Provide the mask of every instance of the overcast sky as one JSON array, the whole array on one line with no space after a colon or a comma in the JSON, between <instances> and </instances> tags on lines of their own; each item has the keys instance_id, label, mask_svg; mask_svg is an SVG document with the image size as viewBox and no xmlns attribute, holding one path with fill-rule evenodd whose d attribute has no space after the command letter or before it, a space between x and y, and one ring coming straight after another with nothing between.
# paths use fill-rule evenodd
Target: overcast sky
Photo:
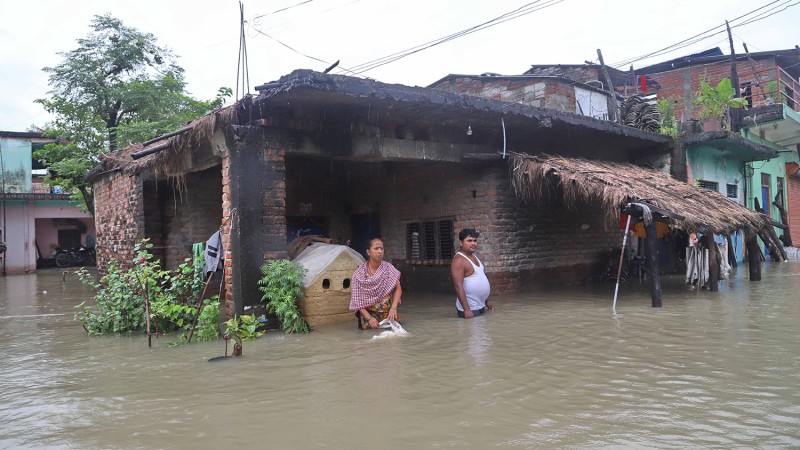
<instances>
[{"instance_id":1,"label":"overcast sky","mask_svg":"<svg viewBox=\"0 0 800 450\"><path fill-rule=\"evenodd\" d=\"M737 53L744 51L744 41L751 52L792 48L800 42L800 0L666 0L659 2L608 0L541 0L530 6L539 10L419 52L361 74L384 82L426 86L450 73L475 74L486 72L521 74L532 64L575 64L596 60L598 47L609 65L668 47L731 20L733 26L764 12L763 19L732 29ZM60 63L59 53L76 48L76 39L87 35L92 16L110 13L128 25L157 36L159 45L170 47L180 57L179 64L185 69L191 95L210 100L221 86L235 88L239 47L239 3L232 0L125 0L0 0L0 130L23 131L34 125L42 125L51 118L33 101L48 94L47 76L40 69ZM348 69L475 26L532 3L526 0L479 1L475 0L278 0L268 1L244 0L251 92L256 85L274 80L300 67L323 71L328 64L340 59L340 68ZM634 62L634 68L718 46L729 52L727 36L723 33L694 44L657 57ZM766 8L737 21L733 19L770 3Z\"/></svg>"}]
</instances>

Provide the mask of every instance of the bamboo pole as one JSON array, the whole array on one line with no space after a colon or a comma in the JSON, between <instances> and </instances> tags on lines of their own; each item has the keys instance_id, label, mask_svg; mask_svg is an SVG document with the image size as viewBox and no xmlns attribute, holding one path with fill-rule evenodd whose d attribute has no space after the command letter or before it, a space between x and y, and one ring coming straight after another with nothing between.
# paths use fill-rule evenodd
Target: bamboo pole
<instances>
[{"instance_id":1,"label":"bamboo pole","mask_svg":"<svg viewBox=\"0 0 800 450\"><path fill-rule=\"evenodd\" d=\"M631 215L629 214L625 225L623 242L619 261L618 270L615 289L614 297L612 307L612 312L616 313L616 306L621 275L622 266L623 262L623 258L626 246L631 219Z\"/></svg>"},{"instance_id":2,"label":"bamboo pole","mask_svg":"<svg viewBox=\"0 0 800 450\"><path fill-rule=\"evenodd\" d=\"M194 318L191 326L189 335L187 340L187 344L191 342L196 325L203 308L203 300L208 287L209 283L213 277L215 272L211 272L211 273L208 277L203 290L199 298L198 307L197 313Z\"/></svg>"}]
</instances>

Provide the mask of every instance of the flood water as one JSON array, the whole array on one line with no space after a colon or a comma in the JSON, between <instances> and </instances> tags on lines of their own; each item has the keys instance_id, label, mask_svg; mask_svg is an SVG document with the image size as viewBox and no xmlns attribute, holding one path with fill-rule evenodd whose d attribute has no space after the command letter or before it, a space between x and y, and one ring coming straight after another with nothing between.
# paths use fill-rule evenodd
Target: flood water
<instances>
[{"instance_id":1,"label":"flood water","mask_svg":"<svg viewBox=\"0 0 800 450\"><path fill-rule=\"evenodd\" d=\"M613 284L496 297L497 312L468 321L456 319L452 296L407 294L399 311L410 336L375 340L351 324L322 327L307 336L287 336L273 331L254 342L244 342L244 357L209 363L207 359L224 353L224 341L170 347L171 337L160 336L149 350L144 337L89 337L72 317L73 307L88 295L74 276L52 270L0 280L0 448L140 449L161 448L345 448L362 449L471 447L577 448L787 448L800 446L800 262L763 266L763 281L751 284L743 267L717 293L688 291L677 278L665 281L662 309L651 309L648 288L633 281L623 285L615 316L611 311Z\"/></svg>"}]
</instances>

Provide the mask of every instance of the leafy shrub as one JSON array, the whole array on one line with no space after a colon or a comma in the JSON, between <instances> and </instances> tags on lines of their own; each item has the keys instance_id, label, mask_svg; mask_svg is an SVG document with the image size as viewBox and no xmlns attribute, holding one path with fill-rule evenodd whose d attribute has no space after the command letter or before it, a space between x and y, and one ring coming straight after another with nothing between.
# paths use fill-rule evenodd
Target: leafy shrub
<instances>
[{"instance_id":1,"label":"leafy shrub","mask_svg":"<svg viewBox=\"0 0 800 450\"><path fill-rule=\"evenodd\" d=\"M202 342L209 341L215 339L219 336L219 301L210 301L202 308L195 331L198 340Z\"/></svg>"},{"instance_id":2,"label":"leafy shrub","mask_svg":"<svg viewBox=\"0 0 800 450\"><path fill-rule=\"evenodd\" d=\"M251 341L256 339L266 332L258 329L260 324L258 318L254 315L243 315L234 317L225 322L226 330L226 334L236 334L244 341Z\"/></svg>"},{"instance_id":3,"label":"leafy shrub","mask_svg":"<svg viewBox=\"0 0 800 450\"><path fill-rule=\"evenodd\" d=\"M119 334L146 331L146 300L149 304L151 324L151 332L163 332L175 330L189 331L199 308L189 303L200 295L204 286L202 253L195 251L193 258L188 258L174 271L162 270L160 263L150 252L153 246L146 239L134 246L136 257L128 270L122 270L118 261L110 260L106 274L98 281L83 268L77 272L80 280L94 291L94 308L83 302L75 307L81 311L75 314L75 319L81 321L88 332L93 335L110 333ZM220 303L213 298L205 301L198 320L197 332L199 340L209 340L218 336L218 319L217 312Z\"/></svg>"},{"instance_id":4,"label":"leafy shrub","mask_svg":"<svg viewBox=\"0 0 800 450\"><path fill-rule=\"evenodd\" d=\"M258 282L259 288L262 292L262 301L266 302L266 309L268 313L273 314L280 320L283 331L287 333L308 333L309 329L307 324L302 318L296 301L303 296L303 281L306 270L302 267L288 260L274 260L261 267L262 277Z\"/></svg>"}]
</instances>

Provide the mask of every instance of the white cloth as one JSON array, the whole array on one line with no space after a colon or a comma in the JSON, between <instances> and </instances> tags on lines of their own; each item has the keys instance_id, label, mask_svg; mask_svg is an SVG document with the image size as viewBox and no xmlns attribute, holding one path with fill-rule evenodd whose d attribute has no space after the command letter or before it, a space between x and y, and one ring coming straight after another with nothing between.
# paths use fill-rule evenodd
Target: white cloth
<instances>
[{"instance_id":1,"label":"white cloth","mask_svg":"<svg viewBox=\"0 0 800 450\"><path fill-rule=\"evenodd\" d=\"M400 336L406 336L410 334L396 321L390 320L388 318L383 320L379 324L379 328L391 328L391 330L384 331L381 333L372 337L372 339L382 339L387 337Z\"/></svg>"},{"instance_id":2,"label":"white cloth","mask_svg":"<svg viewBox=\"0 0 800 450\"><path fill-rule=\"evenodd\" d=\"M474 271L472 275L465 277L463 282L465 294L467 298L467 302L471 310L479 310L485 307L486 301L490 294L490 285L484 271L485 267L476 256L479 265L474 264L471 259L459 251L457 254L467 259L473 267ZM458 310L463 312L463 308L457 297L456 299L456 306Z\"/></svg>"},{"instance_id":3,"label":"white cloth","mask_svg":"<svg viewBox=\"0 0 800 450\"><path fill-rule=\"evenodd\" d=\"M221 261L223 261L223 252L221 236L221 232L217 231L207 240L205 248L204 267L204 271L207 275L210 272L215 272L221 268Z\"/></svg>"}]
</instances>

